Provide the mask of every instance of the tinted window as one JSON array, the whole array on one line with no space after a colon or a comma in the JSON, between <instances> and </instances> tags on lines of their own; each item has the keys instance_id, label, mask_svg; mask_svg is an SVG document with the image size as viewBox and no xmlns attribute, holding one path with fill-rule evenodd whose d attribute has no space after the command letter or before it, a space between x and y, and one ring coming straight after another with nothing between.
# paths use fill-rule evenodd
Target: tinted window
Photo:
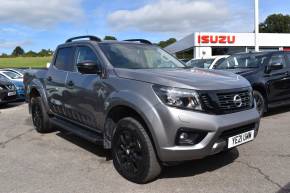
<instances>
[{"instance_id":1,"label":"tinted window","mask_svg":"<svg viewBox=\"0 0 290 193\"><path fill-rule=\"evenodd\" d=\"M269 63L271 66L271 64L275 64L279 63L283 65L283 69L284 67L285 69L286 65L285 59L283 54L276 54L272 55L272 56Z\"/></svg>"},{"instance_id":2,"label":"tinted window","mask_svg":"<svg viewBox=\"0 0 290 193\"><path fill-rule=\"evenodd\" d=\"M189 64L191 67L204 68L209 68L212 63L213 63L214 59L193 59L195 60L191 60L189 63Z\"/></svg>"},{"instance_id":3,"label":"tinted window","mask_svg":"<svg viewBox=\"0 0 290 193\"><path fill-rule=\"evenodd\" d=\"M151 46L140 44L142 45L136 44L101 44L100 47L112 65L116 68L140 69L173 68L185 68L185 65L177 59L158 47L156 46Z\"/></svg>"},{"instance_id":4,"label":"tinted window","mask_svg":"<svg viewBox=\"0 0 290 193\"><path fill-rule=\"evenodd\" d=\"M286 66L290 67L290 52L286 52L286 53L288 60L287 64L289 64Z\"/></svg>"},{"instance_id":5,"label":"tinted window","mask_svg":"<svg viewBox=\"0 0 290 193\"><path fill-rule=\"evenodd\" d=\"M55 67L61 70L69 71L73 71L74 69L72 62L72 58L73 54L72 55L73 50L74 49L70 47L68 48L62 48L58 49L55 63Z\"/></svg>"},{"instance_id":6,"label":"tinted window","mask_svg":"<svg viewBox=\"0 0 290 193\"><path fill-rule=\"evenodd\" d=\"M100 65L100 62L97 56L93 51L91 48L87 47L86 47L82 46L84 47L79 47L77 48L77 52L76 63L79 64L77 63L82 63L86 61L91 61L99 65Z\"/></svg>"},{"instance_id":7,"label":"tinted window","mask_svg":"<svg viewBox=\"0 0 290 193\"><path fill-rule=\"evenodd\" d=\"M221 62L215 65L216 67L216 69L227 69L244 68L257 68L261 66L266 60L267 59L267 55L263 54L242 54L240 55L233 55L225 59Z\"/></svg>"},{"instance_id":8,"label":"tinted window","mask_svg":"<svg viewBox=\"0 0 290 193\"><path fill-rule=\"evenodd\" d=\"M12 79L18 79L22 78L20 75L14 72L10 71L3 71L5 72L1 72Z\"/></svg>"}]
</instances>

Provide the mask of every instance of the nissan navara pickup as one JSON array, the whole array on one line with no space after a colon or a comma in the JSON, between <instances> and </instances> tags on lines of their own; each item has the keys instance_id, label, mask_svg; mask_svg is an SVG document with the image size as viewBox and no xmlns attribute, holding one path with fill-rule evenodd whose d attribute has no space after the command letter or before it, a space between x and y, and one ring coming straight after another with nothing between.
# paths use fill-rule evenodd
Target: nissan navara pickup
<instances>
[{"instance_id":1,"label":"nissan navara pickup","mask_svg":"<svg viewBox=\"0 0 290 193\"><path fill-rule=\"evenodd\" d=\"M125 178L136 183L145 183L153 180L160 174L162 165L201 158L231 149L237 146L253 140L258 132L260 117L255 107L251 86L248 81L239 75L227 72L202 69L190 69L174 57L162 49L146 40L140 39L134 39L122 41L102 41L96 36L80 36L69 39L63 44L57 47L49 69L27 72L24 77L27 99L35 128L40 133L50 132L55 128L61 128L93 142L102 144L105 149L111 149L113 163L116 170Z\"/></svg>"}]
</instances>

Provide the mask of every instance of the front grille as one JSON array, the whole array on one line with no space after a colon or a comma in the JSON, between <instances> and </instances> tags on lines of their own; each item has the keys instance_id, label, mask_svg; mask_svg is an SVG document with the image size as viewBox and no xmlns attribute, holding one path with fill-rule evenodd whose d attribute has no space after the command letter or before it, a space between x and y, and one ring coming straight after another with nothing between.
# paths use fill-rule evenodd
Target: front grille
<instances>
[{"instance_id":1,"label":"front grille","mask_svg":"<svg viewBox=\"0 0 290 193\"><path fill-rule=\"evenodd\" d=\"M10 91L14 91L15 90L15 86L13 85L5 85L6 88Z\"/></svg>"},{"instance_id":2,"label":"front grille","mask_svg":"<svg viewBox=\"0 0 290 193\"><path fill-rule=\"evenodd\" d=\"M250 91L242 91L244 92L226 93L219 93L217 94L219 102L219 106L221 110L225 111L236 112L234 111L239 111L251 108L252 106L252 95ZM237 97L239 101L237 102L235 101L235 97Z\"/></svg>"},{"instance_id":3,"label":"front grille","mask_svg":"<svg viewBox=\"0 0 290 193\"><path fill-rule=\"evenodd\" d=\"M210 113L217 114L227 114L241 111L249 109L253 107L253 102L252 91L249 89L242 89L244 90L236 91L219 92L209 91L211 92L201 94L200 97L203 106L206 111Z\"/></svg>"}]
</instances>

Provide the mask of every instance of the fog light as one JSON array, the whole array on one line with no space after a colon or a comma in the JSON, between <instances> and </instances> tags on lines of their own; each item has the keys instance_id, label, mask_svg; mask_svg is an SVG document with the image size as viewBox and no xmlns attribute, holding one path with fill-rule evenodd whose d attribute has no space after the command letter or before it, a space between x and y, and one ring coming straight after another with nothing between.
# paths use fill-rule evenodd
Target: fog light
<instances>
[{"instance_id":1,"label":"fog light","mask_svg":"<svg viewBox=\"0 0 290 193\"><path fill-rule=\"evenodd\" d=\"M181 133L179 137L181 139L179 140L184 140L188 139L188 134L184 132L182 133Z\"/></svg>"},{"instance_id":2,"label":"fog light","mask_svg":"<svg viewBox=\"0 0 290 193\"><path fill-rule=\"evenodd\" d=\"M194 145L201 142L203 140L207 133L205 132L197 131L193 131L190 129L185 129L183 128L179 130L176 137L176 145L188 146L189 145Z\"/></svg>"}]
</instances>

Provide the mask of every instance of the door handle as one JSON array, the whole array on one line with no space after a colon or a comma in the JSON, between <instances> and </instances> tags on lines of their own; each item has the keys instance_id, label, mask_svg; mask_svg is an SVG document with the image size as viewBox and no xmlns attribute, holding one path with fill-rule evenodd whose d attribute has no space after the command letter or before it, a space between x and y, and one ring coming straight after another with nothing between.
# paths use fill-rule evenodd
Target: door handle
<instances>
[{"instance_id":1,"label":"door handle","mask_svg":"<svg viewBox=\"0 0 290 193\"><path fill-rule=\"evenodd\" d=\"M67 84L69 87L73 87L74 85L73 81L69 81Z\"/></svg>"},{"instance_id":2,"label":"door handle","mask_svg":"<svg viewBox=\"0 0 290 193\"><path fill-rule=\"evenodd\" d=\"M48 81L52 81L52 77L50 75L47 79Z\"/></svg>"}]
</instances>

